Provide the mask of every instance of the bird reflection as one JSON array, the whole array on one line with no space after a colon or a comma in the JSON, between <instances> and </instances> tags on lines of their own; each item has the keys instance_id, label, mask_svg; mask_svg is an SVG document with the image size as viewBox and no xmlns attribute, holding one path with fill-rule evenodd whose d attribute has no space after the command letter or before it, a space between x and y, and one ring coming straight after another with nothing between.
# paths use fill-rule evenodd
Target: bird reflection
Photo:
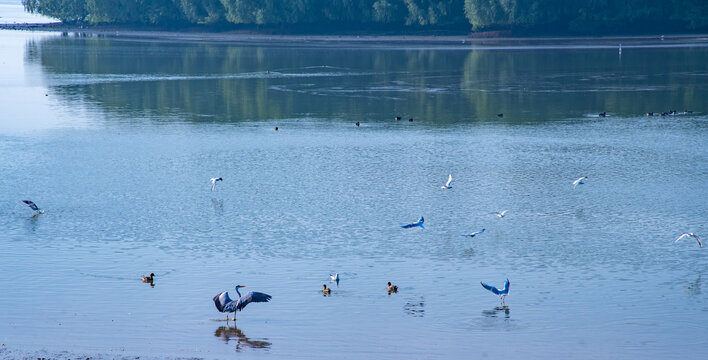
<instances>
[{"instance_id":1,"label":"bird reflection","mask_svg":"<svg viewBox=\"0 0 708 360\"><path fill-rule=\"evenodd\" d=\"M237 340L236 351L240 351L246 348L259 349L268 349L272 345L269 341L256 340L252 340L245 336L243 332L234 325L233 327L229 326L221 326L216 329L214 336L221 338L224 342L228 342L232 340Z\"/></svg>"},{"instance_id":2,"label":"bird reflection","mask_svg":"<svg viewBox=\"0 0 708 360\"><path fill-rule=\"evenodd\" d=\"M687 291L689 295L700 295L701 293L701 274L699 274L695 281L689 283L686 287L686 291Z\"/></svg>"},{"instance_id":3,"label":"bird reflection","mask_svg":"<svg viewBox=\"0 0 708 360\"><path fill-rule=\"evenodd\" d=\"M503 312L505 320L510 318L510 310L508 306L504 305L505 306L498 306L490 310L486 310L482 311L482 315L486 316L484 317L494 318L498 317Z\"/></svg>"},{"instance_id":4,"label":"bird reflection","mask_svg":"<svg viewBox=\"0 0 708 360\"><path fill-rule=\"evenodd\" d=\"M30 232L35 232L37 228L38 222L39 217L38 214L34 214L33 216L27 218L26 224Z\"/></svg>"},{"instance_id":5,"label":"bird reflection","mask_svg":"<svg viewBox=\"0 0 708 360\"><path fill-rule=\"evenodd\" d=\"M223 205L223 200L218 200L214 198L212 198L211 201L212 206L215 211L215 212L220 214L223 213L223 209L224 203Z\"/></svg>"},{"instance_id":6,"label":"bird reflection","mask_svg":"<svg viewBox=\"0 0 708 360\"><path fill-rule=\"evenodd\" d=\"M408 301L404 306L404 311L409 315L416 317L424 317L424 308L425 306L424 297L420 297L419 302L418 300Z\"/></svg>"}]
</instances>

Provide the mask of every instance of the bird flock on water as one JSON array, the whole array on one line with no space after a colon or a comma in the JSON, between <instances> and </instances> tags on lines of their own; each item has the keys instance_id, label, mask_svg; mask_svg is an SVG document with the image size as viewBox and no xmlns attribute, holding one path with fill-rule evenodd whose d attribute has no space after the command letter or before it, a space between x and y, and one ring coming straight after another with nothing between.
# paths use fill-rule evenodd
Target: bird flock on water
<instances>
[{"instance_id":1,"label":"bird flock on water","mask_svg":"<svg viewBox=\"0 0 708 360\"><path fill-rule=\"evenodd\" d=\"M230 313L234 313L234 320L235 322L236 312L241 311L250 303L269 302L273 296L260 292L250 291L242 295L238 289L246 287L243 285L235 285L235 291L238 296L236 299L232 299L227 291L222 292L213 297L213 301L218 311L227 314L226 319L228 322ZM505 300L510 290L510 282L507 278L502 289L495 287L484 282L480 282L483 288L500 297L501 306L505 306ZM696 240L699 247L703 247L699 236L691 232L687 232L682 234L674 240L674 243L686 238L692 238ZM424 217L422 216L415 222L399 226L405 229L416 228L425 229L424 224ZM32 200L22 200L31 210L35 211L35 217L45 212L40 208ZM147 283L154 287L154 272L141 277L142 282ZM583 185L589 176L583 176L571 182L574 190L579 185ZM398 292L398 286L393 284L389 281L386 288L389 295ZM475 237L484 233L487 229L483 228L482 229L471 233L461 235L461 236L471 238ZM452 174L449 174L447 180L441 189L448 190L452 189ZM329 274L330 280L338 286L341 278L339 273ZM214 177L210 179L211 187L211 191L215 191L216 183L224 179L221 177ZM332 293L332 289L325 284L323 284L322 292L326 297ZM503 211L489 213L503 219L509 210L501 210Z\"/></svg>"}]
</instances>

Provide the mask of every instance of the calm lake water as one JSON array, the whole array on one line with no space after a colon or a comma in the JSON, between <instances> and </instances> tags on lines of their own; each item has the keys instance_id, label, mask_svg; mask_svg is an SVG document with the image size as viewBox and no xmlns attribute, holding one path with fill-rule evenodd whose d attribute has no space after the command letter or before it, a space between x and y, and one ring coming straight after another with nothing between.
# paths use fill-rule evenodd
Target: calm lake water
<instances>
[{"instance_id":1,"label":"calm lake water","mask_svg":"<svg viewBox=\"0 0 708 360\"><path fill-rule=\"evenodd\" d=\"M704 358L708 351L708 253L693 240L672 241L684 231L708 237L708 49L705 42L672 42L649 47L624 45L621 57L616 47L511 47L261 46L0 31L0 343L0 357L43 355L233 358L624 358ZM238 284L274 296L269 304L251 304L237 315L236 327L216 311L211 297ZM512 282L506 310L479 282L502 286L506 277ZM328 298L320 289L334 271L343 279ZM32 199L47 212L34 218L23 200ZM693 114L649 117L644 113L688 109ZM399 228L425 215L426 230ZM140 274L156 273L155 287L140 282ZM387 295L386 281L397 283L400 293ZM484 228L487 232L470 239L459 235ZM573 189L572 180L589 175L585 184ZM209 177L224 177L212 193ZM451 172L453 190L440 189ZM502 220L489 213L509 209Z\"/></svg>"}]
</instances>

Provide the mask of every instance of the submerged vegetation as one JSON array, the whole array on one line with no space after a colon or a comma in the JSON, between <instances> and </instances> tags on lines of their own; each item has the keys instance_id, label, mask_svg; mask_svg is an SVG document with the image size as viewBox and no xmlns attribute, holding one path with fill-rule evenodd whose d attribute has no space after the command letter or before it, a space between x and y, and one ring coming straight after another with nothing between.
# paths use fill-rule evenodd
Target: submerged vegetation
<instances>
[{"instance_id":1,"label":"submerged vegetation","mask_svg":"<svg viewBox=\"0 0 708 360\"><path fill-rule=\"evenodd\" d=\"M57 18L67 23L153 25L174 27L198 25L221 27L240 24L300 29L314 31L328 31L334 29L378 29L393 31L417 28L427 29L492 30L513 30L554 33L563 32L590 34L695 30L708 28L708 1L701 0L437 0L22 0L27 11Z\"/></svg>"}]
</instances>

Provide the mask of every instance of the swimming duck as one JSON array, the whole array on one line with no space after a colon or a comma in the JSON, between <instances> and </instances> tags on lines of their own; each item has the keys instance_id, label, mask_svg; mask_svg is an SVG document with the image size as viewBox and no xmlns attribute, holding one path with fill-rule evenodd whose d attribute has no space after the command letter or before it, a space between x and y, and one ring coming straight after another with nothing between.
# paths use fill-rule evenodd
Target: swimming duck
<instances>
[{"instance_id":1,"label":"swimming duck","mask_svg":"<svg viewBox=\"0 0 708 360\"><path fill-rule=\"evenodd\" d=\"M360 126L360 122L357 121L355 124L358 128Z\"/></svg>"},{"instance_id":2,"label":"swimming duck","mask_svg":"<svg viewBox=\"0 0 708 360\"><path fill-rule=\"evenodd\" d=\"M390 282L388 282L387 285L387 289L389 293L389 294L393 292L393 293L397 293L398 289L399 288L395 285L391 285L393 284Z\"/></svg>"},{"instance_id":3,"label":"swimming duck","mask_svg":"<svg viewBox=\"0 0 708 360\"><path fill-rule=\"evenodd\" d=\"M323 284L323 291L322 289L323 294L327 295L331 294L331 289L327 288L327 285L325 284Z\"/></svg>"},{"instance_id":4,"label":"swimming duck","mask_svg":"<svg viewBox=\"0 0 708 360\"><path fill-rule=\"evenodd\" d=\"M154 273L150 273L150 275L148 276L142 275L142 282L147 283L152 283L154 279L153 279L155 275Z\"/></svg>"}]
</instances>

